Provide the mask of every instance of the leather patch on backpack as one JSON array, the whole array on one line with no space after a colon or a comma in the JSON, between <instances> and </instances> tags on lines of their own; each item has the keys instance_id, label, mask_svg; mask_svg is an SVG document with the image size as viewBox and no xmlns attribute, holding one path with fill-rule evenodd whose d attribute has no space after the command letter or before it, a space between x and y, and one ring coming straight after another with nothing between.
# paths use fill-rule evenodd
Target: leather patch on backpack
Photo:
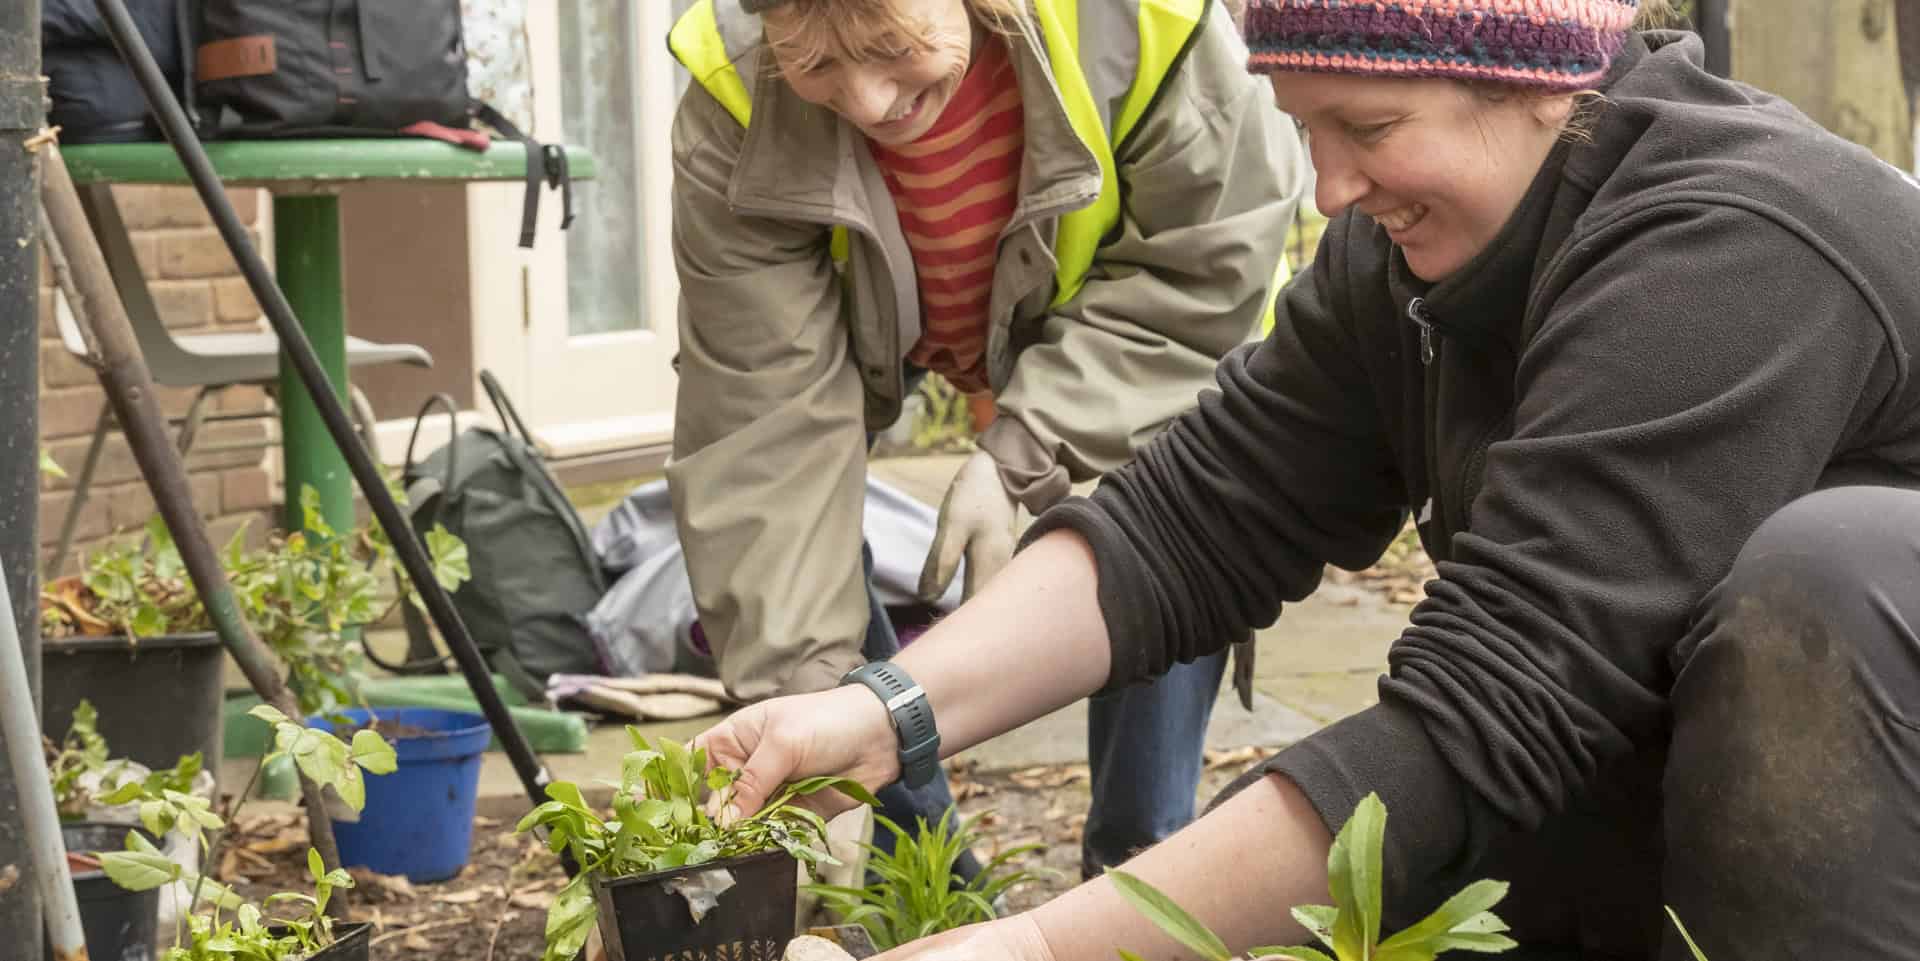
<instances>
[{"instance_id":1,"label":"leather patch on backpack","mask_svg":"<svg viewBox=\"0 0 1920 961\"><path fill-rule=\"evenodd\" d=\"M198 48L196 62L197 75L200 80L211 81L274 74L277 69L277 58L274 35L263 34L232 38L203 44Z\"/></svg>"}]
</instances>

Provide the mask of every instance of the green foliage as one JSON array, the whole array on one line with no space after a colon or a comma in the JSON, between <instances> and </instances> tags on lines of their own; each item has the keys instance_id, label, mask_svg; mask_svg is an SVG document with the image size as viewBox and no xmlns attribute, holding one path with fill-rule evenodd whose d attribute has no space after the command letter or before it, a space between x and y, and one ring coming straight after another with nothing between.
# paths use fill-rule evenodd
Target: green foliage
<instances>
[{"instance_id":1,"label":"green foliage","mask_svg":"<svg viewBox=\"0 0 1920 961\"><path fill-rule=\"evenodd\" d=\"M1453 949L1495 954L1517 946L1504 933L1508 928L1490 909L1507 894L1508 884L1484 879L1470 884L1427 917L1384 941L1379 940L1382 905L1382 857L1386 811L1378 796L1369 793L1336 836L1328 860L1329 888L1335 904L1294 907L1291 916L1333 952L1331 956L1311 947L1259 947L1249 952L1253 958L1282 958L1294 961L1432 961L1439 954ZM1209 961L1231 961L1227 947L1208 928L1150 885L1124 872L1111 871L1116 889L1156 926Z\"/></svg>"},{"instance_id":2,"label":"green foliage","mask_svg":"<svg viewBox=\"0 0 1920 961\"><path fill-rule=\"evenodd\" d=\"M289 961L306 957L334 942L332 920L324 913L334 890L354 886L343 870L326 871L317 850L308 849L308 864L313 893L283 892L267 896L266 905L293 904L299 909L291 916L273 919L220 883L187 871L136 832L128 832L124 850L98 855L107 876L123 889L143 891L182 881L195 891L195 902L161 961ZM248 713L274 727L275 749L260 761L261 766L282 755L291 756L302 772L322 787L330 787L357 812L365 807L362 773L385 774L396 769L395 751L373 730L356 731L350 746L326 731L300 726L270 706L260 705ZM115 803L140 802L143 825L158 837L176 827L190 832L205 854L211 852L203 831L225 828L203 799L164 789L150 791L142 781L123 785ZM202 897L214 907L211 917L193 914ZM233 919L222 918L222 911L234 911Z\"/></svg>"},{"instance_id":3,"label":"green foliage","mask_svg":"<svg viewBox=\"0 0 1920 961\"><path fill-rule=\"evenodd\" d=\"M515 831L543 830L548 847L556 853L568 850L582 870L559 891L547 917L545 961L569 961L581 950L598 917L591 878L614 879L781 849L805 863L834 862L824 849L826 825L820 816L793 803L797 798L832 788L870 805L878 803L861 785L846 779L818 777L785 786L759 811L750 817L722 822L708 817L704 803L707 791L729 792L736 773L709 765L704 749L690 749L665 737L651 742L632 726L627 729L635 749L623 758L621 779L613 799L612 818L604 818L586 804L577 784L558 781L547 786L549 800L525 815Z\"/></svg>"},{"instance_id":4,"label":"green foliage","mask_svg":"<svg viewBox=\"0 0 1920 961\"><path fill-rule=\"evenodd\" d=\"M863 845L870 855L869 868L880 880L863 888L811 884L807 889L820 895L844 923L863 925L881 950L887 950L910 941L995 917L994 901L1016 885L1040 879L1036 872L1006 869L1012 861L1040 848L1037 844L1014 847L995 856L972 881L957 889L953 885L953 865L976 841L975 827L982 814L952 825L955 813L951 810L931 827L924 817L917 819L917 834L911 834L887 818L876 814L876 821L895 836L891 855L872 845Z\"/></svg>"},{"instance_id":5,"label":"green foliage","mask_svg":"<svg viewBox=\"0 0 1920 961\"><path fill-rule=\"evenodd\" d=\"M1709 961L1671 907L1667 905L1665 909L1670 919L1686 944L1695 961Z\"/></svg>"},{"instance_id":6,"label":"green foliage","mask_svg":"<svg viewBox=\"0 0 1920 961\"><path fill-rule=\"evenodd\" d=\"M243 616L290 670L289 684L295 691L303 713L329 713L354 702L353 692L364 669L363 650L354 630L384 618L381 587L389 571L398 571L391 543L377 526L343 534L332 529L321 514L318 491L305 485L301 493L304 531L274 534L264 550L245 552L238 533L225 550L225 565ZM459 539L438 525L426 539L437 582L452 591L471 576L465 545ZM400 572L407 595L418 603L414 590Z\"/></svg>"},{"instance_id":7,"label":"green foliage","mask_svg":"<svg viewBox=\"0 0 1920 961\"><path fill-rule=\"evenodd\" d=\"M187 796L204 765L200 753L180 757L172 769L151 772L139 780L126 779L131 772L125 760L111 760L107 742L97 731L98 712L88 700L82 699L74 710L69 730L60 746L47 746L49 777L59 812L63 818L80 818L92 803L116 806L138 799L160 799L169 793ZM96 783L88 784L88 774L97 774Z\"/></svg>"},{"instance_id":8,"label":"green foliage","mask_svg":"<svg viewBox=\"0 0 1920 961\"><path fill-rule=\"evenodd\" d=\"M914 419L911 435L912 447L922 450L938 450L971 449L975 429L967 396L938 374L929 372L920 382L915 392L922 400L923 406Z\"/></svg>"},{"instance_id":9,"label":"green foliage","mask_svg":"<svg viewBox=\"0 0 1920 961\"><path fill-rule=\"evenodd\" d=\"M242 617L289 670L289 682L305 714L329 713L352 703L365 662L356 629L384 618L398 598L388 602L382 590L388 576L397 576L407 598L420 605L418 595L397 564L391 543L378 526L344 533L334 531L320 514L318 492L308 485L301 494L305 531L273 534L264 548L246 550L244 529L235 533L220 553ZM56 582L43 597L42 626L48 637L93 633L123 634L135 638L212 630L212 621L192 585L172 536L161 517L148 522L142 544L118 542L88 557L77 588ZM455 590L471 576L465 543L438 524L425 538L435 578L446 590Z\"/></svg>"}]
</instances>

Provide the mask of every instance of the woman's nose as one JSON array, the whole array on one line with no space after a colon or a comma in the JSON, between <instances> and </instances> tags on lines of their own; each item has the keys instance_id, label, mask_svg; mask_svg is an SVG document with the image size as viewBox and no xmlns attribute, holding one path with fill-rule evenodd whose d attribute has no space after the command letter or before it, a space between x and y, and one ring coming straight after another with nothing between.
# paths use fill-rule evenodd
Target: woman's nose
<instances>
[{"instance_id":1,"label":"woman's nose","mask_svg":"<svg viewBox=\"0 0 1920 961\"><path fill-rule=\"evenodd\" d=\"M839 111L850 121L859 126L872 127L884 122L893 110L898 94L898 85L881 71L862 65L849 64L843 69L840 96L838 100Z\"/></svg>"}]
</instances>

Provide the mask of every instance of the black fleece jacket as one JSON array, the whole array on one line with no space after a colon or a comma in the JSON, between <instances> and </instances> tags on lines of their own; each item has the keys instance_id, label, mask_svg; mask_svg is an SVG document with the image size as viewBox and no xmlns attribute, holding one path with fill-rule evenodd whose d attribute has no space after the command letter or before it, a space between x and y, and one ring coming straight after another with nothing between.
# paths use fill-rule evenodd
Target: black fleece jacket
<instances>
[{"instance_id":1,"label":"black fleece jacket","mask_svg":"<svg viewBox=\"0 0 1920 961\"><path fill-rule=\"evenodd\" d=\"M1375 561L1411 511L1439 571L1392 650L1378 705L1322 730L1267 763L1300 784L1331 830L1372 790L1387 803L1389 896L1461 868L1502 832L1527 830L1589 793L1609 762L1666 744L1677 648L1694 609L1763 519L1816 488L1859 483L1920 488L1920 391L1910 354L1920 337L1920 187L1866 152L1823 131L1782 100L1705 73L1698 39L1689 34L1637 33L1610 72L1589 140L1557 147L1499 239L1458 274L1432 287L1415 279L1381 228L1350 212L1332 221L1312 266L1285 289L1273 335L1228 357L1203 399L1094 493L1044 513L1026 539L1068 527L1087 537L1097 556L1100 603L1113 641L1111 686L1130 684L1222 647L1316 589L1325 563L1356 570Z\"/></svg>"}]
</instances>

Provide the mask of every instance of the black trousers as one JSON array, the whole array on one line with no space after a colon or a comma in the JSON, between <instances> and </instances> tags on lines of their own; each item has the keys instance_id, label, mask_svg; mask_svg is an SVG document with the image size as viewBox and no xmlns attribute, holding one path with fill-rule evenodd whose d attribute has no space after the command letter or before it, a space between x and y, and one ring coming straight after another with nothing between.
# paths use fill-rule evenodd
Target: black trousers
<instances>
[{"instance_id":1,"label":"black trousers","mask_svg":"<svg viewBox=\"0 0 1920 961\"><path fill-rule=\"evenodd\" d=\"M1920 492L1854 486L1819 492L1784 507L1750 538L1726 577L1700 604L1691 630L1673 653L1672 732L1662 756L1635 757L1611 771L1595 794L1535 832L1510 836L1458 876L1436 880L1426 910L1474 876L1511 881L1509 897L1496 909L1522 946L1505 958L1692 961L1664 911L1670 905L1711 961L1859 960L1920 957Z\"/></svg>"}]
</instances>

